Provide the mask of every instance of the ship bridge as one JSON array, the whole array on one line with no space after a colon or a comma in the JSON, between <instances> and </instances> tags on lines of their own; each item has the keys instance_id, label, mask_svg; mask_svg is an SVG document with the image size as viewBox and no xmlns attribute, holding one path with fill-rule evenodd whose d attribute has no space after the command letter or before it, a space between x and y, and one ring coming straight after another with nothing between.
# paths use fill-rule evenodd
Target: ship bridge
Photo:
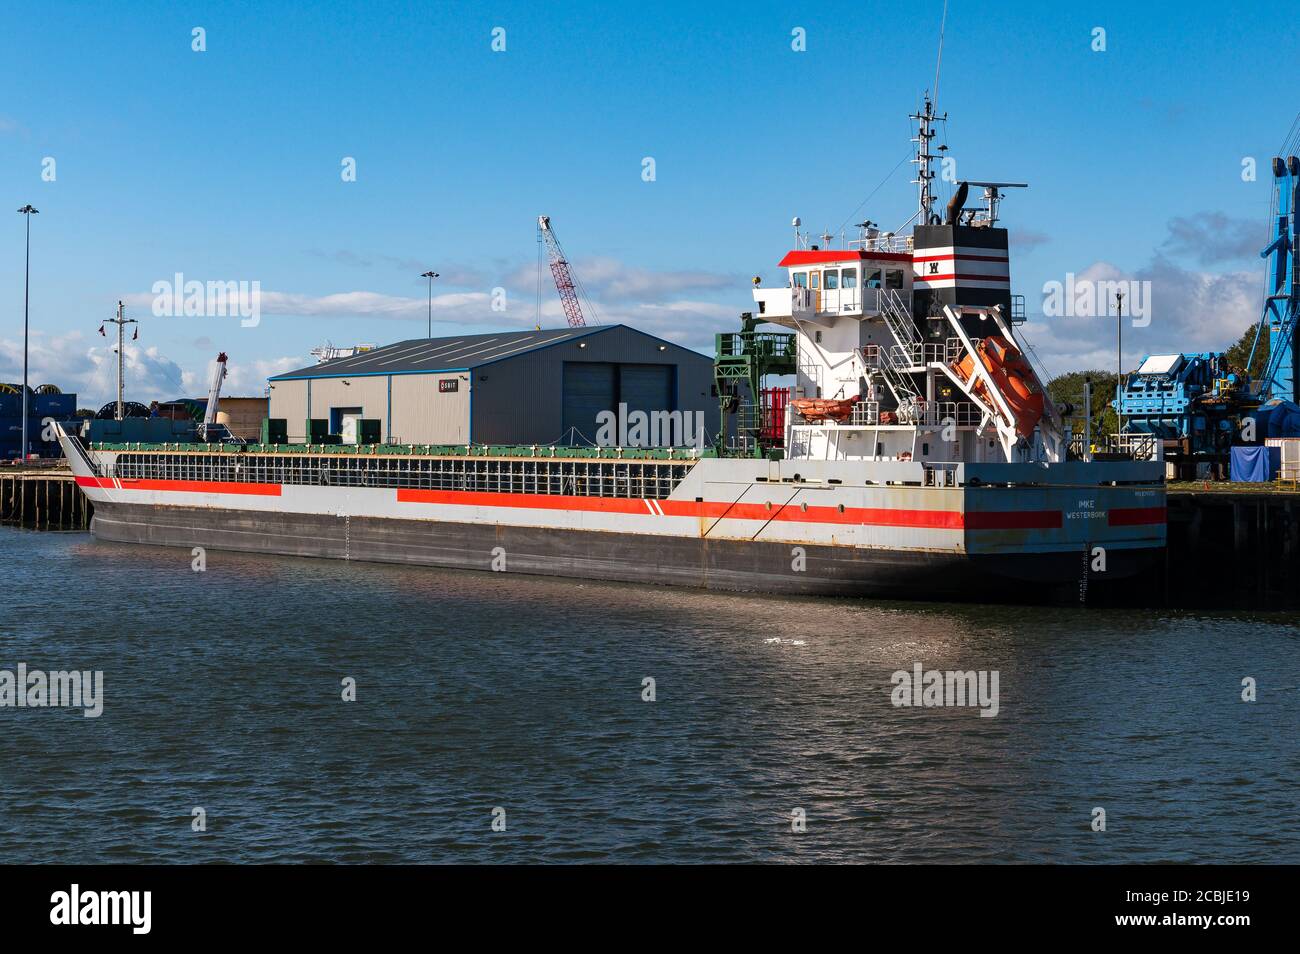
<instances>
[{"instance_id":1,"label":"ship bridge","mask_svg":"<svg viewBox=\"0 0 1300 954\"><path fill-rule=\"evenodd\" d=\"M792 249L778 264L787 270L785 287L754 287L753 294L760 319L797 329L802 321L830 328L842 317L856 319L880 317L888 298L895 297L910 305L913 273L911 239L891 239L869 239L851 243L846 249Z\"/></svg>"}]
</instances>

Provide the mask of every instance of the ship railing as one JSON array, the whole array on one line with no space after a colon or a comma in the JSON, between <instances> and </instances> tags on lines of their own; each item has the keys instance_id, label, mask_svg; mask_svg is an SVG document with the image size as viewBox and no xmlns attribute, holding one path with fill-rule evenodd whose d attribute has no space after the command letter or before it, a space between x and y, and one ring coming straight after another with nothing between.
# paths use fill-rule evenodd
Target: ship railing
<instances>
[{"instance_id":1,"label":"ship railing","mask_svg":"<svg viewBox=\"0 0 1300 954\"><path fill-rule=\"evenodd\" d=\"M811 433L800 428L792 428L790 434L790 443L787 453L787 457L792 459L809 457L812 449Z\"/></svg>"},{"instance_id":2,"label":"ship railing","mask_svg":"<svg viewBox=\"0 0 1300 954\"><path fill-rule=\"evenodd\" d=\"M1026 313L1025 298L1024 294L1013 294L1011 297L1011 306L1010 319L1012 324L1023 324L1027 319Z\"/></svg>"},{"instance_id":3,"label":"ship railing","mask_svg":"<svg viewBox=\"0 0 1300 954\"><path fill-rule=\"evenodd\" d=\"M848 242L848 249L869 252L908 253L913 252L913 235L882 234L870 235Z\"/></svg>"},{"instance_id":4,"label":"ship railing","mask_svg":"<svg viewBox=\"0 0 1300 954\"><path fill-rule=\"evenodd\" d=\"M983 418L983 412L977 405L968 401L929 401L918 397L901 403L895 412L897 423L916 426L920 425L941 427L954 426L961 427L978 426Z\"/></svg>"},{"instance_id":5,"label":"ship railing","mask_svg":"<svg viewBox=\"0 0 1300 954\"><path fill-rule=\"evenodd\" d=\"M887 353L890 364L897 370L902 371L906 369L919 367L924 363L927 346L923 343L918 342L908 345L894 345L890 346Z\"/></svg>"},{"instance_id":6,"label":"ship railing","mask_svg":"<svg viewBox=\"0 0 1300 954\"><path fill-rule=\"evenodd\" d=\"M1109 436L1108 444L1113 451L1130 457L1134 460L1150 461L1160 459L1162 446L1161 440L1156 435L1139 433L1122 433Z\"/></svg>"},{"instance_id":7,"label":"ship railing","mask_svg":"<svg viewBox=\"0 0 1300 954\"><path fill-rule=\"evenodd\" d=\"M794 285L791 289L791 312L792 316L807 317L813 315L817 310L817 300L814 289Z\"/></svg>"},{"instance_id":8,"label":"ship railing","mask_svg":"<svg viewBox=\"0 0 1300 954\"><path fill-rule=\"evenodd\" d=\"M910 346L921 342L920 334L912 317L910 310L896 290L886 288L880 299L880 314L891 334L900 346Z\"/></svg>"},{"instance_id":9,"label":"ship railing","mask_svg":"<svg viewBox=\"0 0 1300 954\"><path fill-rule=\"evenodd\" d=\"M800 375L807 377L813 389L813 394L819 394L822 386L822 366L814 360L813 356L802 349L798 351L797 370Z\"/></svg>"},{"instance_id":10,"label":"ship railing","mask_svg":"<svg viewBox=\"0 0 1300 954\"><path fill-rule=\"evenodd\" d=\"M858 352L865 368L879 374L899 406L921 399L908 369L914 367L920 351L913 353L912 346L905 346L894 345L883 348L879 345L867 345L859 348ZM920 349L922 345L918 342L914 347Z\"/></svg>"},{"instance_id":11,"label":"ship railing","mask_svg":"<svg viewBox=\"0 0 1300 954\"><path fill-rule=\"evenodd\" d=\"M938 425L975 426L980 424L984 416L981 407L969 401L946 401L944 402L930 402L925 423Z\"/></svg>"},{"instance_id":12,"label":"ship railing","mask_svg":"<svg viewBox=\"0 0 1300 954\"><path fill-rule=\"evenodd\" d=\"M906 312L906 307L895 288L871 287L865 287L860 290L861 311L864 315L883 317L883 312L892 304L894 299L898 299L898 302Z\"/></svg>"},{"instance_id":13,"label":"ship railing","mask_svg":"<svg viewBox=\"0 0 1300 954\"><path fill-rule=\"evenodd\" d=\"M859 401L853 405L850 423L857 426L873 426L879 423L879 401Z\"/></svg>"},{"instance_id":14,"label":"ship railing","mask_svg":"<svg viewBox=\"0 0 1300 954\"><path fill-rule=\"evenodd\" d=\"M794 336L788 333L766 332L724 332L715 336L718 357L740 357L748 355L784 359L793 357L795 349Z\"/></svg>"},{"instance_id":15,"label":"ship railing","mask_svg":"<svg viewBox=\"0 0 1300 954\"><path fill-rule=\"evenodd\" d=\"M1102 454L1112 457L1122 457L1138 461L1152 461L1161 460L1163 445L1160 437L1152 434L1135 433L1109 434L1094 440L1090 447L1086 441L1083 433L1073 433L1070 438L1067 448L1067 459L1088 460Z\"/></svg>"}]
</instances>

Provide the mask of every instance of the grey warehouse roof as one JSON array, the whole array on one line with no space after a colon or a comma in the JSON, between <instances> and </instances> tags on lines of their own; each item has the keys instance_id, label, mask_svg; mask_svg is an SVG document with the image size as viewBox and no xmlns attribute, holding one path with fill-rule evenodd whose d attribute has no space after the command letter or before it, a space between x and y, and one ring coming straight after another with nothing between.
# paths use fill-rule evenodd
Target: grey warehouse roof
<instances>
[{"instance_id":1,"label":"grey warehouse roof","mask_svg":"<svg viewBox=\"0 0 1300 954\"><path fill-rule=\"evenodd\" d=\"M356 355L335 359L271 377L270 381L353 375L468 370L506 358L512 357L621 326L615 325L606 326L466 335L430 339L426 338L412 339L373 349Z\"/></svg>"}]
</instances>

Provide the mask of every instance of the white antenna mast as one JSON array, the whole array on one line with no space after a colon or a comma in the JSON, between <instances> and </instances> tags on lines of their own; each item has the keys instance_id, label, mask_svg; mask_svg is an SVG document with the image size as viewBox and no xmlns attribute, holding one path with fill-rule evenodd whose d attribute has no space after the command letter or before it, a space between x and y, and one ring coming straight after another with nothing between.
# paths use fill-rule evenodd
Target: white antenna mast
<instances>
[{"instance_id":1,"label":"white antenna mast","mask_svg":"<svg viewBox=\"0 0 1300 954\"><path fill-rule=\"evenodd\" d=\"M934 102L937 107L939 95L940 76L944 35L946 24L946 16L948 5L947 0L945 0L943 9L936 67L936 72L934 86Z\"/></svg>"},{"instance_id":2,"label":"white antenna mast","mask_svg":"<svg viewBox=\"0 0 1300 954\"><path fill-rule=\"evenodd\" d=\"M946 121L946 114L940 115L936 113L942 54L943 38L946 22L947 0L945 0L942 18L933 97L925 95L921 111L909 117L918 121L918 132L914 140L917 144L917 155L912 161L918 165L918 179L913 181L918 185L919 210L917 214L921 225L932 225L934 197L931 186L934 176L931 170L931 162L935 157L930 151L930 144L936 133L932 125L937 121Z\"/></svg>"}]
</instances>

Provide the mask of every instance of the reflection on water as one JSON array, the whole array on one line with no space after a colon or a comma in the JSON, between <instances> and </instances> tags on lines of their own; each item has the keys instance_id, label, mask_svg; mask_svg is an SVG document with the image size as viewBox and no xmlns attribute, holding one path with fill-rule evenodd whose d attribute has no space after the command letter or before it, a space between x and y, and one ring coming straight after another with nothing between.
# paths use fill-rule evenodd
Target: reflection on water
<instances>
[{"instance_id":1,"label":"reflection on water","mask_svg":"<svg viewBox=\"0 0 1300 954\"><path fill-rule=\"evenodd\" d=\"M2 530L0 544L6 598L0 611L0 665L105 670L105 714L94 720L66 710L1 709L0 852L9 861L569 861L1129 861L1300 860L1295 727L1300 709L1299 629L1291 617L765 598L637 586L208 552L206 573L191 572L189 552L99 543L86 536ZM998 670L1000 714L981 719L976 708L894 708L890 675L920 662L927 669ZM1242 677L1258 680L1259 702L1240 702ZM208 832L189 830L193 807L206 808ZM1092 808L1106 808L1107 832L1090 831ZM341 679L356 679L357 702L341 701ZM494 834L491 811L505 808L508 830ZM791 811L806 811L807 831L791 832ZM655 679L656 702L641 701L644 678Z\"/></svg>"}]
</instances>

